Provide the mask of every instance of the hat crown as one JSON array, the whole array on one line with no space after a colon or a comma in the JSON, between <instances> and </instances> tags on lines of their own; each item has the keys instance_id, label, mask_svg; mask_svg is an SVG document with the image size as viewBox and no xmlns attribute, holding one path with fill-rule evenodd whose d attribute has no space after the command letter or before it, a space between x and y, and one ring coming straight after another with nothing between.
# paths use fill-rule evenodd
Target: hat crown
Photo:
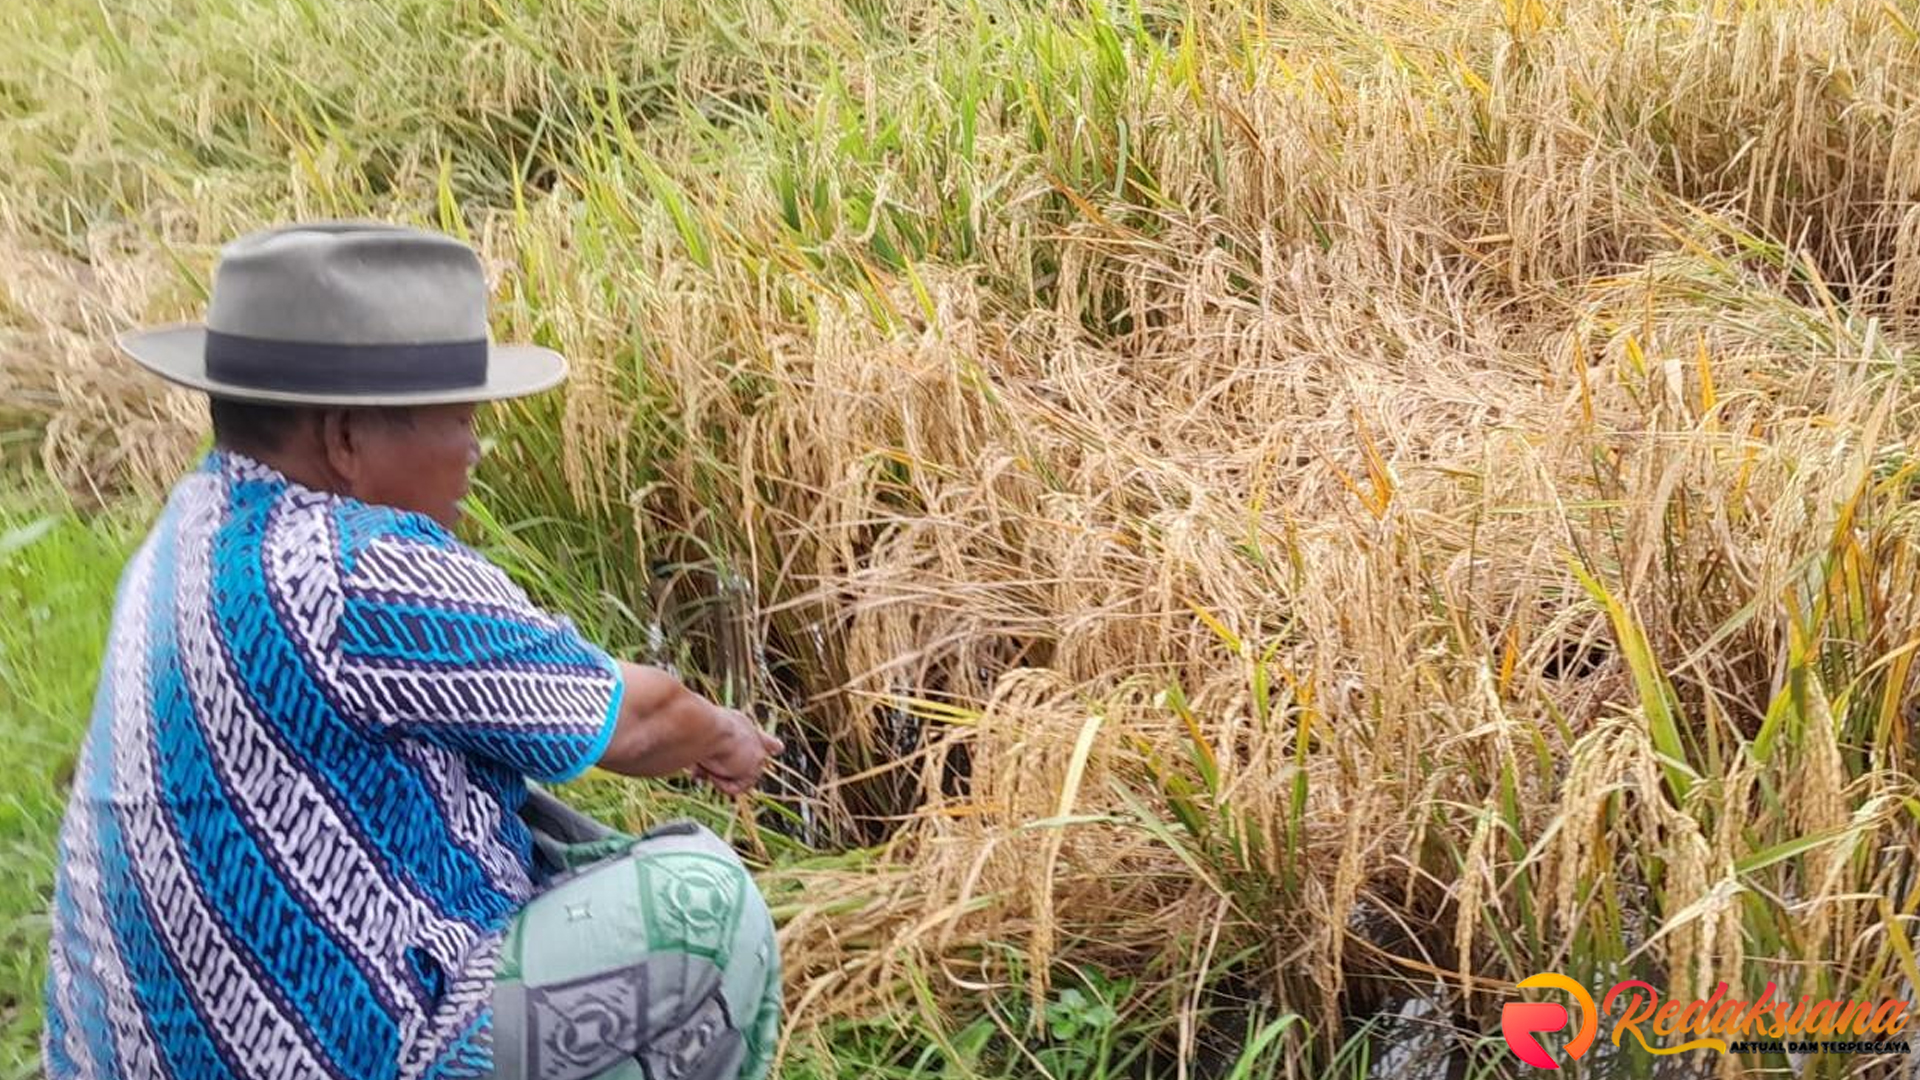
<instances>
[{"instance_id":1,"label":"hat crown","mask_svg":"<svg viewBox=\"0 0 1920 1080\"><path fill-rule=\"evenodd\" d=\"M222 248L205 322L138 329L119 336L119 344L134 360L163 378L219 397L289 404L355 406L404 406L491 401L533 394L561 383L568 367L563 356L538 344L495 344L488 335L488 288L479 256L468 244L438 233L373 221L295 223L243 236Z\"/></svg>"},{"instance_id":2,"label":"hat crown","mask_svg":"<svg viewBox=\"0 0 1920 1080\"><path fill-rule=\"evenodd\" d=\"M226 245L215 271L207 328L224 335L273 341L334 345L412 345L483 341L487 338L487 288L479 259L471 247L445 235L381 223L338 222L301 224L249 234Z\"/></svg>"}]
</instances>

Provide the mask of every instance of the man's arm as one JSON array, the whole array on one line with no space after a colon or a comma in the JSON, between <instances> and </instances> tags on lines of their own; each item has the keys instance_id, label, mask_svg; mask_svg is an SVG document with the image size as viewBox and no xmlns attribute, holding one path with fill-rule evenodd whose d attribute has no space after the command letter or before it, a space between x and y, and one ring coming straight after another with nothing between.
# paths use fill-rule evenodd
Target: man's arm
<instances>
[{"instance_id":1,"label":"man's arm","mask_svg":"<svg viewBox=\"0 0 1920 1080\"><path fill-rule=\"evenodd\" d=\"M621 662L624 690L614 732L597 765L628 776L663 777L689 770L727 794L741 794L755 785L769 757L782 751L781 741L763 733L742 713L716 705L690 690L663 670Z\"/></svg>"}]
</instances>

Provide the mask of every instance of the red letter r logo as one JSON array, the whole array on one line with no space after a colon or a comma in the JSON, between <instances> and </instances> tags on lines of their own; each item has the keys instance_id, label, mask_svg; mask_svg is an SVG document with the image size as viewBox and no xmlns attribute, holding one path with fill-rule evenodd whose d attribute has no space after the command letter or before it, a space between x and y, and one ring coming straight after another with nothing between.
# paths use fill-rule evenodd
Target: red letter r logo
<instances>
[{"instance_id":1,"label":"red letter r logo","mask_svg":"<svg viewBox=\"0 0 1920 1080\"><path fill-rule=\"evenodd\" d=\"M1568 1015L1564 1007L1556 1003L1512 1002L1503 1005L1501 1019L1502 1034L1511 1050L1529 1065L1545 1069L1558 1069L1560 1064L1535 1037L1535 1033L1556 1031L1566 1026ZM1567 1060L1577 1060L1591 1046L1597 1031L1597 1018L1591 996L1586 989L1565 976L1554 972L1533 975L1517 984L1522 988L1550 987L1570 993L1582 1007L1582 1023L1574 1039L1564 1047Z\"/></svg>"}]
</instances>

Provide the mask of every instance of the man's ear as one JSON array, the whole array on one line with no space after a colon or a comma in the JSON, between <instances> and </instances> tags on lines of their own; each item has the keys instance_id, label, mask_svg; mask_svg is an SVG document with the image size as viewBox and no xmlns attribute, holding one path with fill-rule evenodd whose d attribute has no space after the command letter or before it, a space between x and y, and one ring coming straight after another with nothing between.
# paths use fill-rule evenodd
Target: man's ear
<instances>
[{"instance_id":1,"label":"man's ear","mask_svg":"<svg viewBox=\"0 0 1920 1080\"><path fill-rule=\"evenodd\" d=\"M322 410L317 417L318 435L328 468L345 483L350 494L357 486L364 474L364 465L356 436L353 412L347 409L332 408Z\"/></svg>"}]
</instances>

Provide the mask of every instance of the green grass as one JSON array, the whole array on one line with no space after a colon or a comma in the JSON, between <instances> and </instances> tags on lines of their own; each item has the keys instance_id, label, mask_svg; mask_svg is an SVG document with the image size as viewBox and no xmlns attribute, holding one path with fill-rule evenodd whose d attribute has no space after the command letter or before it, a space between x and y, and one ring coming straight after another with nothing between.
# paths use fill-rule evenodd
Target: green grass
<instances>
[{"instance_id":1,"label":"green grass","mask_svg":"<svg viewBox=\"0 0 1920 1080\"><path fill-rule=\"evenodd\" d=\"M75 754L85 729L114 591L122 565L139 540L140 513L111 513L82 520L50 496L0 491L0 636L0 727L10 743L10 779L0 790L0 851L7 871L0 878L0 1077L34 1076L38 1068L48 904L54 868L54 847Z\"/></svg>"}]
</instances>

